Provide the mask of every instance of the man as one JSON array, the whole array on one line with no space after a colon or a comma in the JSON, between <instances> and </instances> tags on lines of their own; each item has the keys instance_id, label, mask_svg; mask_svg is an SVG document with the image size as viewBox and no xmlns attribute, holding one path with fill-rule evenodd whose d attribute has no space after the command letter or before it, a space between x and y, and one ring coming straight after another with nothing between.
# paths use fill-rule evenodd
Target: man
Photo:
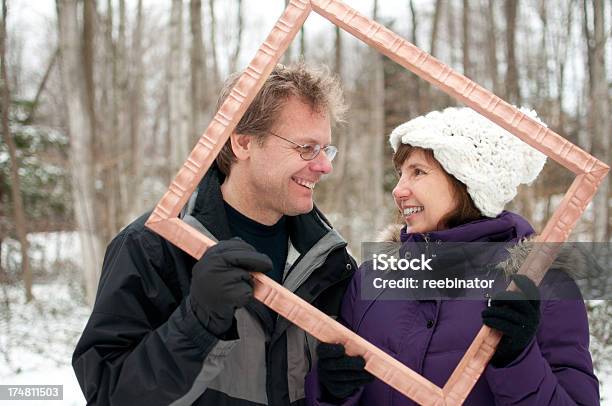
<instances>
[{"instance_id":1,"label":"man","mask_svg":"<svg viewBox=\"0 0 612 406\"><path fill-rule=\"evenodd\" d=\"M253 299L251 272L263 272L331 316L337 316L341 298L356 266L346 250L346 243L313 204L313 189L323 176L330 173L336 149L331 145L331 124L338 119L344 108L339 84L326 73L317 72L300 65L288 67L277 65L181 214L182 219L219 242L197 261L143 226L148 213L129 225L112 241L107 250L94 309L73 356L73 365L88 404L152 405L156 404L237 405L299 405L304 403L304 378L314 362L315 339ZM227 83L218 102L219 107L239 77L234 75Z\"/></svg>"}]
</instances>

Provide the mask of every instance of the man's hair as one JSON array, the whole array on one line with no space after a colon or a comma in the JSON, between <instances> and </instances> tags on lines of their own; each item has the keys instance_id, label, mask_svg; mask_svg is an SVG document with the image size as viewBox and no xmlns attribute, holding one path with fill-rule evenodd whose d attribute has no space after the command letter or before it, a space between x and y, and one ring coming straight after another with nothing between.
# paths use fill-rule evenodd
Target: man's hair
<instances>
[{"instance_id":1,"label":"man's hair","mask_svg":"<svg viewBox=\"0 0 612 406\"><path fill-rule=\"evenodd\" d=\"M481 211L477 208L467 190L467 186L452 175L445 171L434 156L433 150L414 147L408 144L400 144L392 159L393 160L394 168L398 171L406 160L417 150L421 150L429 162L434 164L441 168L444 174L450 182L452 194L456 201L457 205L454 209L442 217L437 225L437 229L447 228L451 228L476 220L482 217Z\"/></svg>"},{"instance_id":2,"label":"man's hair","mask_svg":"<svg viewBox=\"0 0 612 406\"><path fill-rule=\"evenodd\" d=\"M238 134L247 134L255 137L259 145L263 145L264 140L278 119L283 108L290 97L295 97L312 108L315 113L328 113L332 125L342 121L347 108L345 104L339 80L330 74L328 68L314 69L300 62L296 64L287 66L278 64L273 70L233 131ZM231 140L228 139L215 160L222 174L229 175L232 164L237 161L231 146ZM240 77L241 71L230 76L226 81L217 102L216 110L217 112Z\"/></svg>"}]
</instances>

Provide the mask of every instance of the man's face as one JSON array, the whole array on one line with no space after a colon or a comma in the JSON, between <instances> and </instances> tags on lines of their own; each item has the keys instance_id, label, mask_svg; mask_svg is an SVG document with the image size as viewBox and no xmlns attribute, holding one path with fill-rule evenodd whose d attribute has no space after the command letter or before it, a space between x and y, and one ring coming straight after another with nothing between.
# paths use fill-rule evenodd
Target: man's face
<instances>
[{"instance_id":1,"label":"man's face","mask_svg":"<svg viewBox=\"0 0 612 406\"><path fill-rule=\"evenodd\" d=\"M297 215L310 212L313 207L313 190L323 175L332 172L332 165L323 150L310 162L302 159L296 145L268 133L262 146L255 144L248 163L253 196L257 196L258 202L253 202L266 218L279 218L283 215ZM330 144L331 140L330 120L327 114L313 111L310 106L302 102L297 98L293 97L288 99L276 124L271 130L275 134L299 144L318 144L324 147Z\"/></svg>"}]
</instances>

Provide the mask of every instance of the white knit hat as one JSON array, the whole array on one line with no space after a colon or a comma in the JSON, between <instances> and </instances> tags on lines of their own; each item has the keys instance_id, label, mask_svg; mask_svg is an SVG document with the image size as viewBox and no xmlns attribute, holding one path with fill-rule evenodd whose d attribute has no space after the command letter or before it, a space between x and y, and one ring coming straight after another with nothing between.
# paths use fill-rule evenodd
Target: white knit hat
<instances>
[{"instance_id":1,"label":"white knit hat","mask_svg":"<svg viewBox=\"0 0 612 406\"><path fill-rule=\"evenodd\" d=\"M467 190L478 209L487 217L494 217L501 213L506 203L510 202L516 195L518 184L528 184L534 181L545 164L546 156L473 110L469 108L448 108L442 111L435 111L411 120L395 128L389 138L393 150L397 151L400 143L432 150L435 158L445 170L467 186ZM521 108L522 112L537 120L536 112Z\"/></svg>"}]
</instances>

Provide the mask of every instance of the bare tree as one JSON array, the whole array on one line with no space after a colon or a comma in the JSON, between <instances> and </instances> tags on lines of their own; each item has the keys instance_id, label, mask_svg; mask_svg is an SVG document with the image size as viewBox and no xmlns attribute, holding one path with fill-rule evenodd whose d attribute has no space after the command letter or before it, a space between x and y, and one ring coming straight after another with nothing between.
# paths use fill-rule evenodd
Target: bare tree
<instances>
[{"instance_id":1,"label":"bare tree","mask_svg":"<svg viewBox=\"0 0 612 406\"><path fill-rule=\"evenodd\" d=\"M465 76L472 77L470 55L470 29L471 25L470 16L470 5L469 0L463 0L462 21L462 39L463 61L463 73Z\"/></svg>"},{"instance_id":2,"label":"bare tree","mask_svg":"<svg viewBox=\"0 0 612 406\"><path fill-rule=\"evenodd\" d=\"M168 62L168 88L169 126L167 134L170 148L170 156L169 175L172 176L176 173L187 157L188 153L189 143L187 135L187 122L185 101L186 99L185 94L183 65L182 61L184 56L183 47L183 15L182 11L183 7L182 0L173 0L171 11Z\"/></svg>"},{"instance_id":3,"label":"bare tree","mask_svg":"<svg viewBox=\"0 0 612 406\"><path fill-rule=\"evenodd\" d=\"M306 53L306 41L305 28L303 25L300 30L300 47L299 54L300 52L300 57L304 58Z\"/></svg>"},{"instance_id":4,"label":"bare tree","mask_svg":"<svg viewBox=\"0 0 612 406\"><path fill-rule=\"evenodd\" d=\"M437 49L436 49L438 37L440 21L444 5L444 0L436 0L434 8L434 13L433 17L431 37L430 44L430 54L435 56Z\"/></svg>"},{"instance_id":5,"label":"bare tree","mask_svg":"<svg viewBox=\"0 0 612 406\"><path fill-rule=\"evenodd\" d=\"M40 84L37 89L37 91L34 98L29 111L28 116L24 121L24 122L29 124L32 123L35 117L36 111L39 105L40 99L43 92L44 91L52 71L56 63L58 54L57 48L53 53L49 62L46 69Z\"/></svg>"},{"instance_id":6,"label":"bare tree","mask_svg":"<svg viewBox=\"0 0 612 406\"><path fill-rule=\"evenodd\" d=\"M121 140L119 124L118 68L117 48L114 37L115 26L113 4L112 0L107 0L104 30L104 63L102 69L102 84L101 93L102 107L108 120L102 120L104 136L92 139L96 150L103 151L100 158L96 163L98 171L104 185L99 197L101 202L100 211L104 213L101 223L102 237L104 241L109 241L119 228L119 220L121 216L120 197L119 166L118 161L123 153L121 146Z\"/></svg>"},{"instance_id":7,"label":"bare tree","mask_svg":"<svg viewBox=\"0 0 612 406\"><path fill-rule=\"evenodd\" d=\"M439 29L440 23L443 13L444 4L444 0L436 0L434 8L434 13L432 17L432 28L430 40L430 54L436 57L437 53L437 45L439 33ZM425 90L422 94L422 100L421 107L423 111L429 111L431 108L433 94L433 88L427 82Z\"/></svg>"},{"instance_id":8,"label":"bare tree","mask_svg":"<svg viewBox=\"0 0 612 406\"><path fill-rule=\"evenodd\" d=\"M87 298L90 304L94 302L101 260L102 247L95 229L94 220L94 179L91 126L89 122L93 119L86 108L83 72L80 53L80 45L81 31L78 26L77 9L77 0L57 0L60 59L60 68L70 144L72 175L73 206L82 247L82 264L84 272Z\"/></svg>"},{"instance_id":9,"label":"bare tree","mask_svg":"<svg viewBox=\"0 0 612 406\"><path fill-rule=\"evenodd\" d=\"M140 200L142 181L142 163L143 155L141 139L142 123L142 118L144 82L143 45L142 46L143 26L143 0L138 0L136 14L136 22L133 36L132 49L130 54L132 73L130 82L132 87L129 90L129 149L130 153L127 177L129 183L128 206L126 209L128 219L133 218L141 212L143 208Z\"/></svg>"},{"instance_id":10,"label":"bare tree","mask_svg":"<svg viewBox=\"0 0 612 406\"><path fill-rule=\"evenodd\" d=\"M416 111L419 115L427 112L429 106L424 103L427 98L421 96L423 92L423 83L421 79L412 73L411 78L414 98L417 102L417 107ZM409 0L409 6L411 18L411 35L410 40L414 45L419 46L417 32L418 34L418 15L413 0Z\"/></svg>"},{"instance_id":11,"label":"bare tree","mask_svg":"<svg viewBox=\"0 0 612 406\"><path fill-rule=\"evenodd\" d=\"M592 65L590 69L591 77L592 98L590 104L592 113L593 133L593 152L605 162L610 162L610 118L609 99L610 95L606 73L605 47L609 33L605 33L604 22L604 2L599 0L593 0L593 37L594 43ZM609 241L610 237L609 222L609 200L610 181L609 177L604 179L594 200L594 231L593 235L594 241Z\"/></svg>"},{"instance_id":12,"label":"bare tree","mask_svg":"<svg viewBox=\"0 0 612 406\"><path fill-rule=\"evenodd\" d=\"M573 24L573 12L576 5L574 0L566 1L564 25L562 22L561 27L563 33L554 39L553 48L553 52L556 57L556 64L558 68L556 72L557 76L557 121L556 119L558 131L562 134L566 133L565 128L566 122L564 109L565 91L565 77L569 46L571 40Z\"/></svg>"},{"instance_id":13,"label":"bare tree","mask_svg":"<svg viewBox=\"0 0 612 406\"><path fill-rule=\"evenodd\" d=\"M234 49L230 58L230 62L228 65L230 68L230 72L235 72L241 47L242 42L243 22L243 13L242 0L237 0L237 14L236 18L237 26L237 30L236 41Z\"/></svg>"},{"instance_id":14,"label":"bare tree","mask_svg":"<svg viewBox=\"0 0 612 406\"><path fill-rule=\"evenodd\" d=\"M25 291L26 302L30 302L34 298L32 292L32 276L28 251L27 228L23 201L21 193L21 184L19 174L19 164L17 160L16 146L11 133L9 123L9 116L11 100L7 70L6 54L7 36L6 24L7 14L7 5L6 0L2 0L2 16L0 46L0 56L1 60L0 64L2 85L2 130L4 139L7 145L10 159L11 193L14 216L15 216L15 230L20 244L21 256L21 268Z\"/></svg>"},{"instance_id":15,"label":"bare tree","mask_svg":"<svg viewBox=\"0 0 612 406\"><path fill-rule=\"evenodd\" d=\"M117 119L117 135L118 139L115 163L118 183L118 223L119 227L113 231L113 235L129 220L127 215L129 203L129 173L131 154L130 148L129 117L130 110L128 104L130 100L129 95L128 57L126 25L127 23L125 0L119 0L119 10L118 35L115 48L116 52L115 57L116 74L114 77L114 104L116 105Z\"/></svg>"},{"instance_id":16,"label":"bare tree","mask_svg":"<svg viewBox=\"0 0 612 406\"><path fill-rule=\"evenodd\" d=\"M370 49L371 60L370 97L370 128L367 134L360 135L366 142L363 156L367 156L367 164L363 165L366 170L363 179L365 183L363 190L365 194L364 199L367 203L367 209L371 215L369 217L372 221L371 227L375 230L380 230L383 224L384 216L384 210L382 212L384 191L382 186L384 157L385 129L385 93L383 56L376 49ZM374 21L378 19L379 0L374 0L372 13Z\"/></svg>"},{"instance_id":17,"label":"bare tree","mask_svg":"<svg viewBox=\"0 0 612 406\"><path fill-rule=\"evenodd\" d=\"M212 60L213 82L215 87L215 91L212 93L216 93L216 88L220 86L220 75L217 55L216 42L216 27L215 4L215 0L209 0L210 24L210 28L209 35L211 47Z\"/></svg>"},{"instance_id":18,"label":"bare tree","mask_svg":"<svg viewBox=\"0 0 612 406\"><path fill-rule=\"evenodd\" d=\"M506 81L506 100L518 106L521 102L520 88L519 86L517 62L515 53L516 35L516 20L519 0L507 0L505 3L506 29L507 64Z\"/></svg>"},{"instance_id":19,"label":"bare tree","mask_svg":"<svg viewBox=\"0 0 612 406\"><path fill-rule=\"evenodd\" d=\"M487 41L486 39L487 47L487 68L492 84L492 89L495 94L500 95L501 92L498 69L497 50L497 32L495 20L495 0L487 0Z\"/></svg>"},{"instance_id":20,"label":"bare tree","mask_svg":"<svg viewBox=\"0 0 612 406\"><path fill-rule=\"evenodd\" d=\"M210 89L208 88L207 65L206 51L203 39L202 26L202 7L201 0L191 0L190 5L191 56L190 66L191 72L191 107L190 136L195 140L203 129L204 110L209 99Z\"/></svg>"}]
</instances>

